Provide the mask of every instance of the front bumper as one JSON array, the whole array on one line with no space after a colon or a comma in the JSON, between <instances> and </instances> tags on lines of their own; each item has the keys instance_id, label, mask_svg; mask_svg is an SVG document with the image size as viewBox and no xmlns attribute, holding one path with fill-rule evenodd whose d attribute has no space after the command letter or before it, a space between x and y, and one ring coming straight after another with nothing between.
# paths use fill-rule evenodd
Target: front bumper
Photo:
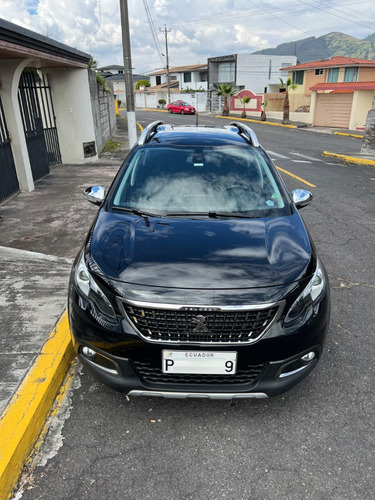
<instances>
[{"instance_id":1,"label":"front bumper","mask_svg":"<svg viewBox=\"0 0 375 500\"><path fill-rule=\"evenodd\" d=\"M229 375L218 377L215 383L215 377L204 377L211 378L210 384L205 380L196 384L193 380L176 381L176 377L171 376L171 382L165 382L166 376L160 374L160 369L156 360L160 358L161 365L161 350L162 346L158 346L157 352L152 353L147 349L147 353L141 353L144 349L130 349L131 357L127 358L109 353L100 349L96 346L90 345L90 349L95 352L95 356L86 356L83 351L84 344L75 342L76 351L81 362L94 374L97 379L115 390L134 396L147 395L187 398L195 397L215 399L252 398L262 398L279 394L288 390L310 373L316 365L320 357L322 349L320 345L316 345L295 355L285 359L260 363L257 372L246 382L233 383ZM153 369L139 370L140 360L147 354L151 357ZM242 349L238 349L238 356L243 365L249 354ZM300 358L309 352L314 352L315 356L313 360L307 363ZM191 347L190 350L203 350ZM248 346L247 350L251 350L253 346Z\"/></svg>"},{"instance_id":2,"label":"front bumper","mask_svg":"<svg viewBox=\"0 0 375 500\"><path fill-rule=\"evenodd\" d=\"M329 322L330 310L329 289L307 321L297 327L286 329L283 325L283 316L274 324L261 339L253 344L211 345L153 343L143 339L131 326L127 320L122 319L110 330L106 324L99 324L88 309L83 309L79 304L79 295L72 284L69 299L69 316L74 345L79 359L94 375L97 379L115 390L134 396L144 395L151 396L189 398L194 397L215 399L260 398L278 395L290 389L312 371L320 359ZM161 372L162 349L201 351L234 351L238 352L237 374L212 377L169 376ZM313 358L305 361L301 357L313 352Z\"/></svg>"}]
</instances>

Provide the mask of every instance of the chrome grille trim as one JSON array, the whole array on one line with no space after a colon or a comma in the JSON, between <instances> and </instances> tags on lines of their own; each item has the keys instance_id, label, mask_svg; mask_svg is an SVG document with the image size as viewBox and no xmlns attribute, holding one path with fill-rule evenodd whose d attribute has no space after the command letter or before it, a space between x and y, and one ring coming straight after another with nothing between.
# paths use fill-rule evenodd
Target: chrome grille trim
<instances>
[{"instance_id":1,"label":"chrome grille trim","mask_svg":"<svg viewBox=\"0 0 375 500\"><path fill-rule=\"evenodd\" d=\"M225 306L203 305L158 303L139 301L135 301L117 297L116 299L120 310L140 336L143 339L148 342L160 344L191 345L213 346L214 345L247 345L252 344L260 340L265 334L275 323L280 317L285 305L285 301L272 303L248 305L231 305ZM191 336L191 339L185 340L162 338L153 338L154 333L150 331L150 336L145 335L137 325L137 322L127 313L126 306L134 307L150 311L154 310L179 313L180 312L196 313L197 315L207 313L255 313L272 309L277 308L271 321L266 325L264 329L253 338L244 339L240 334L240 340L234 339L229 341L207 340L209 339L198 340L199 335L195 335L196 339L189 333L184 332L184 335Z\"/></svg>"}]
</instances>

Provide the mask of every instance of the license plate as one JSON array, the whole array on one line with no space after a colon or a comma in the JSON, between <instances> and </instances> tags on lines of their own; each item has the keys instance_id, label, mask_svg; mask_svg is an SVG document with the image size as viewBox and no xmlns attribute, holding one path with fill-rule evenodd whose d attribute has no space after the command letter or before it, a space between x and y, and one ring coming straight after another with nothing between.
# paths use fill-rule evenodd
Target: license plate
<instances>
[{"instance_id":1,"label":"license plate","mask_svg":"<svg viewBox=\"0 0 375 500\"><path fill-rule=\"evenodd\" d=\"M174 374L178 373L183 374L226 374L230 375L236 373L237 363L237 352L228 352L188 351L180 351L162 350L162 372L167 374L169 373Z\"/></svg>"}]
</instances>

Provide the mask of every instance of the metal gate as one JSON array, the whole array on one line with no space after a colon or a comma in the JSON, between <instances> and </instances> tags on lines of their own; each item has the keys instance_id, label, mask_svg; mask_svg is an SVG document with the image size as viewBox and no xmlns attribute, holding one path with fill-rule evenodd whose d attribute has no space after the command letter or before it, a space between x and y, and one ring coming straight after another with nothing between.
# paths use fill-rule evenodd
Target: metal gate
<instances>
[{"instance_id":1,"label":"metal gate","mask_svg":"<svg viewBox=\"0 0 375 500\"><path fill-rule=\"evenodd\" d=\"M49 173L49 166L61 163L61 155L59 145L54 111L49 81L47 76L32 69L23 71L19 82L18 97L30 162L34 180L38 180Z\"/></svg>"},{"instance_id":2,"label":"metal gate","mask_svg":"<svg viewBox=\"0 0 375 500\"><path fill-rule=\"evenodd\" d=\"M0 95L0 203L5 199L19 190L19 185L14 162L9 135L5 118L4 111Z\"/></svg>"}]
</instances>

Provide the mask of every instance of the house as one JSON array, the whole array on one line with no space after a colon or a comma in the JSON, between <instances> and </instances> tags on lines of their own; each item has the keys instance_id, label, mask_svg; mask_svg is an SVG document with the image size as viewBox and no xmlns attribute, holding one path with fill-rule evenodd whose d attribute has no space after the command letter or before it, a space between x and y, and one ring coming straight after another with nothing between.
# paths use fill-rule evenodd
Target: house
<instances>
[{"instance_id":1,"label":"house","mask_svg":"<svg viewBox=\"0 0 375 500\"><path fill-rule=\"evenodd\" d=\"M104 66L99 68L97 68L97 70L101 75L105 77L107 76L120 74L124 75L124 66L118 65L112 65L108 66Z\"/></svg>"},{"instance_id":2,"label":"house","mask_svg":"<svg viewBox=\"0 0 375 500\"><path fill-rule=\"evenodd\" d=\"M283 68L296 64L297 60L295 56L283 56L248 54L232 54L227 56L212 57L208 59L208 86L209 90L215 90L218 84L233 84L239 91L245 89L250 90L254 93L261 94L269 92L279 92L280 86L280 78L285 79L288 73Z\"/></svg>"},{"instance_id":3,"label":"house","mask_svg":"<svg viewBox=\"0 0 375 500\"><path fill-rule=\"evenodd\" d=\"M196 90L207 90L207 64L200 64L196 65L193 65L169 68L170 88L177 88L181 90L191 89ZM160 90L163 88L167 88L167 73L165 69L153 72L149 73L151 88L158 87L154 90Z\"/></svg>"},{"instance_id":4,"label":"house","mask_svg":"<svg viewBox=\"0 0 375 500\"><path fill-rule=\"evenodd\" d=\"M290 95L290 110L295 111L297 104L301 106L302 98L305 106L310 106L311 123L316 126L352 129L364 129L368 112L371 108L375 92L375 61L341 56L336 56L326 60L318 60L284 68L294 83L299 85Z\"/></svg>"},{"instance_id":5,"label":"house","mask_svg":"<svg viewBox=\"0 0 375 500\"><path fill-rule=\"evenodd\" d=\"M117 98L124 102L126 101L126 90L124 74L120 68L118 73L105 72L107 73L100 73L106 80L106 81L110 82L113 89L113 91ZM137 74L133 74L132 76L133 84L134 88L136 84L139 80L145 80L149 81L150 79L148 75ZM114 69L114 65L110 68ZM123 69L123 67L118 67Z\"/></svg>"},{"instance_id":6,"label":"house","mask_svg":"<svg viewBox=\"0 0 375 500\"><path fill-rule=\"evenodd\" d=\"M116 126L116 120L113 95L99 90L95 73L88 69L90 55L71 47L2 19L0 21L0 202L18 191L33 191L35 182L48 174L51 166L63 163L82 163L95 160L103 142L105 143Z\"/></svg>"}]
</instances>

